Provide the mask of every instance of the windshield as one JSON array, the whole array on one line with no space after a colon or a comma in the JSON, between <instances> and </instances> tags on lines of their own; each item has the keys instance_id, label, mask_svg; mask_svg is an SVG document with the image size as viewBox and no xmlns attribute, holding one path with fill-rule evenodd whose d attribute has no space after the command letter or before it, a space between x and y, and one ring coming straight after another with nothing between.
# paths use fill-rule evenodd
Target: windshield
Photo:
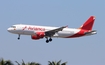
<instances>
[{"instance_id":1,"label":"windshield","mask_svg":"<svg viewBox=\"0 0 105 65\"><path fill-rule=\"evenodd\" d=\"M11 28L16 28L16 26L11 26Z\"/></svg>"}]
</instances>

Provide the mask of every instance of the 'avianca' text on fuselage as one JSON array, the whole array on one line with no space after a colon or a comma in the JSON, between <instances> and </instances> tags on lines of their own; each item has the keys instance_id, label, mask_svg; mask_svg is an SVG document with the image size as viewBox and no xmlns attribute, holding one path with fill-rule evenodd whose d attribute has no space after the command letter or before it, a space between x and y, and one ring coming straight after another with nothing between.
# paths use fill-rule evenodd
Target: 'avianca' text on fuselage
<instances>
[{"instance_id":1,"label":"'avianca' text on fuselage","mask_svg":"<svg viewBox=\"0 0 105 65\"><path fill-rule=\"evenodd\" d=\"M30 35L33 40L38 40L44 38L46 38L46 43L51 42L53 37L62 38L72 38L86 36L92 35L97 33L95 32L97 31L93 30L92 29L95 19L95 17L94 16L90 16L88 20L79 28L68 28L67 26L57 27L44 26L30 25L20 24L12 25L12 26L8 28L8 31L15 34L18 34L18 39L20 39L20 35Z\"/></svg>"},{"instance_id":2,"label":"'avianca' text on fuselage","mask_svg":"<svg viewBox=\"0 0 105 65\"><path fill-rule=\"evenodd\" d=\"M23 30L28 30L39 31L45 31L45 28L35 27L28 26L30 27L25 26L24 28L23 26Z\"/></svg>"}]
</instances>

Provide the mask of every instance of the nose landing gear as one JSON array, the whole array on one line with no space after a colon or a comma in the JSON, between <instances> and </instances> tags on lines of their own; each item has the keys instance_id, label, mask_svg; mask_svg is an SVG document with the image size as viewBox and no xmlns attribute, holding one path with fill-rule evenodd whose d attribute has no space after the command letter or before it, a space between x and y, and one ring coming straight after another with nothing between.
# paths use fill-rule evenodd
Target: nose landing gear
<instances>
[{"instance_id":1,"label":"nose landing gear","mask_svg":"<svg viewBox=\"0 0 105 65\"><path fill-rule=\"evenodd\" d=\"M17 39L19 40L20 38L20 34L19 34Z\"/></svg>"}]
</instances>

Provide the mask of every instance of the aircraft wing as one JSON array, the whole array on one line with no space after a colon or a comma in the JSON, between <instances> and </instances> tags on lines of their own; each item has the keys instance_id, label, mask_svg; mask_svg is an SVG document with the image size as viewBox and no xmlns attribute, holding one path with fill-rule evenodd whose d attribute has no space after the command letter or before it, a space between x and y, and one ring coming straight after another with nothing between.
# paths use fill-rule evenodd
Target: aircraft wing
<instances>
[{"instance_id":1,"label":"aircraft wing","mask_svg":"<svg viewBox=\"0 0 105 65\"><path fill-rule=\"evenodd\" d=\"M51 37L52 36L56 33L63 30L63 29L67 27L68 26L64 26L60 27L56 29L50 30L45 32L45 36L47 37Z\"/></svg>"}]
</instances>

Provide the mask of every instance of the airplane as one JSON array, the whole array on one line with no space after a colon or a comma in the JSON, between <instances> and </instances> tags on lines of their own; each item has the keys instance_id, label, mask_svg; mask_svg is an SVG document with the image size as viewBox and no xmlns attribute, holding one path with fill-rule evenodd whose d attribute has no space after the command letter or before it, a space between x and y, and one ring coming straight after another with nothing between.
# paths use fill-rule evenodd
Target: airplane
<instances>
[{"instance_id":1,"label":"airplane","mask_svg":"<svg viewBox=\"0 0 105 65\"><path fill-rule=\"evenodd\" d=\"M33 40L38 40L44 38L46 38L46 43L53 41L52 40L52 38L74 38L86 36L93 35L97 33L96 30L92 30L93 25L95 20L95 16L90 16L88 20L86 20L86 21L81 27L77 28L68 28L68 26L57 27L43 26L33 25L19 24L13 25L6 30L11 33L18 34L18 41L20 39L20 35L30 35Z\"/></svg>"}]
</instances>

